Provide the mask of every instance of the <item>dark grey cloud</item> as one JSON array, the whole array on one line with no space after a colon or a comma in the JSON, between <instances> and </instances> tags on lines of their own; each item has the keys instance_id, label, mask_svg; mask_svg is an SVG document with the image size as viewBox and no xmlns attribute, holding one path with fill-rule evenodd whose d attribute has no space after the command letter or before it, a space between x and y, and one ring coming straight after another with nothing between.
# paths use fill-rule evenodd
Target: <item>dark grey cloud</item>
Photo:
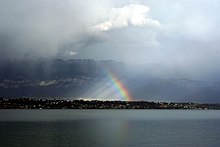
<instances>
[{"instance_id":1,"label":"dark grey cloud","mask_svg":"<svg viewBox=\"0 0 220 147\"><path fill-rule=\"evenodd\" d=\"M175 74L181 74L188 78L209 79L217 80L220 72L218 65L220 58L219 44L220 38L218 26L220 19L219 11L220 3L218 0L182 0L178 1L174 0L165 1L161 0L150 0L152 1L141 0L135 3L131 3L130 1L114 0L109 1L97 0L92 1L88 0L77 1L71 0L19 0L15 1L11 0L0 0L0 44L1 58L9 59L38 58L82 58L105 59L121 60L127 62L138 64L147 63L155 63L165 67ZM136 9L135 5L143 9Z\"/></svg>"},{"instance_id":2,"label":"dark grey cloud","mask_svg":"<svg viewBox=\"0 0 220 147\"><path fill-rule=\"evenodd\" d=\"M1 42L0 47L2 54L4 58L16 58L31 57L29 58L38 57L45 58L50 57L54 57L58 54L62 54L62 48L71 44L71 48L76 49L82 44L86 44L88 39L87 35L89 35L89 30L94 20L99 17L99 13L103 10L101 9L95 9L91 2L87 1L81 2L69 1L54 0L56 1L48 0L20 0L16 1L10 0L0 0L0 40Z\"/></svg>"}]
</instances>

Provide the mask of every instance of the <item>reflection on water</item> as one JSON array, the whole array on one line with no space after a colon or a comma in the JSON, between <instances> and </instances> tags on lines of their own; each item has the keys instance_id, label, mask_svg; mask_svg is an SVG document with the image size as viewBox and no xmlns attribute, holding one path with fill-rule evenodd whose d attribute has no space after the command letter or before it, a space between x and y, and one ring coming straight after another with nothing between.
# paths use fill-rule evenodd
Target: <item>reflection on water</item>
<instances>
[{"instance_id":1,"label":"reflection on water","mask_svg":"<svg viewBox=\"0 0 220 147\"><path fill-rule=\"evenodd\" d=\"M94 110L90 111L86 110L78 111L80 110L72 110L36 111L5 110L0 112L1 117L0 126L0 146L68 146L103 147L107 146L111 147L140 146L213 146L219 146L220 142L220 115L219 111L162 111L164 110L157 111L153 110L143 111L136 111L127 110L123 111L111 110Z\"/></svg>"},{"instance_id":2,"label":"reflection on water","mask_svg":"<svg viewBox=\"0 0 220 147\"><path fill-rule=\"evenodd\" d=\"M127 137L126 138L128 128L126 128L126 123L118 121L119 122L107 121L103 122L93 121L73 121L71 122L36 122L38 123L32 122L6 122L0 123L0 127L1 131L0 134L1 138L0 140L2 146L15 146L13 145L22 146L79 146L92 146L96 147L107 146L126 146L125 142Z\"/></svg>"}]
</instances>

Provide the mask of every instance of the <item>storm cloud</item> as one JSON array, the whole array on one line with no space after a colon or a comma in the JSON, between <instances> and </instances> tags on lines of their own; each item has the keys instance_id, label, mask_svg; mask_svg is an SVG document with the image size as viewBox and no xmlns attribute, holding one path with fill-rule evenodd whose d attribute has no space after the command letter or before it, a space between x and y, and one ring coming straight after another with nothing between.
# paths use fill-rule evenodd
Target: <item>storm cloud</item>
<instances>
[{"instance_id":1,"label":"storm cloud","mask_svg":"<svg viewBox=\"0 0 220 147\"><path fill-rule=\"evenodd\" d=\"M78 1L72 0L7 0L0 0L0 55L2 59L9 60L15 59L52 58L62 58L66 59L79 58L85 58L111 60L118 60L135 64L155 63L164 67L173 74L184 75L184 77L194 79L208 79L217 80L220 70L218 64L220 61L220 48L219 50L220 33L218 26L220 22L219 8L220 4L219 0L182 0L178 1L172 0L168 1L158 0L151 0L149 1L143 0L136 2L112 0L108 1L98 0L91 1L87 0Z\"/></svg>"},{"instance_id":2,"label":"storm cloud","mask_svg":"<svg viewBox=\"0 0 220 147\"><path fill-rule=\"evenodd\" d=\"M10 0L0 0L0 42L1 54L2 58L46 58L55 57L59 54L66 54L66 47L71 46L71 48L76 49L80 47L84 42L88 42L89 30L93 22L97 18L99 18L99 14L102 9L99 10L92 7L92 3L88 1L80 2L71 1L51 0L20 0L16 1ZM73 55L72 53L69 55Z\"/></svg>"}]
</instances>

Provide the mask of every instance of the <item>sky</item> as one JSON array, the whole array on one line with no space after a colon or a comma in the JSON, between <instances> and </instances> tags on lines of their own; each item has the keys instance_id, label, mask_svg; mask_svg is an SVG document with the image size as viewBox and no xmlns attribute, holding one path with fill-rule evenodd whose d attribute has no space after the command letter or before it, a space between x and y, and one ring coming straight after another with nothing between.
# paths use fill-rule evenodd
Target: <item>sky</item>
<instances>
[{"instance_id":1,"label":"sky","mask_svg":"<svg viewBox=\"0 0 220 147\"><path fill-rule=\"evenodd\" d=\"M165 67L174 73L181 73L192 79L217 80L220 74L220 68L218 64L220 61L220 50L219 46L220 38L220 29L217 28L220 23L220 0L214 0L141 0L137 1L125 0L81 0L79 1L73 0L0 0L0 53L1 59L7 60L40 59L52 59L56 58L69 59L87 58L101 60L117 60L134 64L143 64L154 63Z\"/></svg>"}]
</instances>

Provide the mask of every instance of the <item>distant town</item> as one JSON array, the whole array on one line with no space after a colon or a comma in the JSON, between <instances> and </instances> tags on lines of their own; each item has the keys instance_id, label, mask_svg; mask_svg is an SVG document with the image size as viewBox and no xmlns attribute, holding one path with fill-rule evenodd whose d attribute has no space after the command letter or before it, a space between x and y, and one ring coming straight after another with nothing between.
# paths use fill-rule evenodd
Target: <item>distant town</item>
<instances>
[{"instance_id":1,"label":"distant town","mask_svg":"<svg viewBox=\"0 0 220 147\"><path fill-rule=\"evenodd\" d=\"M111 100L113 101L103 100L73 100L43 99L20 98L13 99L0 98L0 109L202 109L206 110L210 109L215 110L220 109L220 104L213 104L187 103L165 102L160 102L138 101L119 101Z\"/></svg>"}]
</instances>

